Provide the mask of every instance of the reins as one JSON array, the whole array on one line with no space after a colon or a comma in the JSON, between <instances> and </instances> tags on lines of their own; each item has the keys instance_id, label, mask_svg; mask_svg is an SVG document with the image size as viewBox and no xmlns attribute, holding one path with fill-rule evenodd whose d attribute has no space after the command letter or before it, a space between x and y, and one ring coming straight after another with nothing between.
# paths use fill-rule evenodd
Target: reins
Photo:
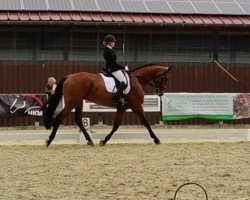
<instances>
[{"instance_id":1,"label":"reins","mask_svg":"<svg viewBox=\"0 0 250 200\"><path fill-rule=\"evenodd\" d=\"M159 88L161 86L162 87L163 82L166 77L166 76L168 72L167 70L166 72L165 72L162 74L160 74L154 77L149 81L147 81L149 86L151 86L153 88ZM161 77L161 79L159 83L159 86L157 87L154 80L158 78Z\"/></svg>"}]
</instances>

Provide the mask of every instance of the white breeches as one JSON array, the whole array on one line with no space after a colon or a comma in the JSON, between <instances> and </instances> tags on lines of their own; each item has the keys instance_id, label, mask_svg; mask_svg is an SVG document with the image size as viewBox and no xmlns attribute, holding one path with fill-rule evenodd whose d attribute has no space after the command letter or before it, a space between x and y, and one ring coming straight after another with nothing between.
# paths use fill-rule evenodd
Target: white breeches
<instances>
[{"instance_id":1,"label":"white breeches","mask_svg":"<svg viewBox=\"0 0 250 200\"><path fill-rule=\"evenodd\" d=\"M127 81L125 76L121 70L119 70L114 72L111 74L119 80L119 82L125 82L123 83L127 84Z\"/></svg>"}]
</instances>

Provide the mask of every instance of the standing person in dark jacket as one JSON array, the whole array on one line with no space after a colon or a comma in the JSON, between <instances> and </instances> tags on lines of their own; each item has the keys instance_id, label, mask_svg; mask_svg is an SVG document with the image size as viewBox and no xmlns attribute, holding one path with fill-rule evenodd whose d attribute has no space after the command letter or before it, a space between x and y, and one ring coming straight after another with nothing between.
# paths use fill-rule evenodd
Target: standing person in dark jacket
<instances>
[{"instance_id":1,"label":"standing person in dark jacket","mask_svg":"<svg viewBox=\"0 0 250 200\"><path fill-rule=\"evenodd\" d=\"M50 98L55 92L55 91L57 84L56 79L53 77L49 77L48 80L45 90L45 93L49 95Z\"/></svg>"},{"instance_id":2,"label":"standing person in dark jacket","mask_svg":"<svg viewBox=\"0 0 250 200\"><path fill-rule=\"evenodd\" d=\"M122 106L126 103L124 100L123 95L123 91L125 88L127 84L127 80L122 70L128 70L128 66L122 66L117 63L116 60L117 59L116 54L113 48L114 48L116 40L114 36L112 35L107 35L104 40L103 43L105 47L103 54L103 56L106 62L105 69L105 71L107 71L113 75L120 83L118 87L117 94L116 92L115 98L115 102Z\"/></svg>"},{"instance_id":3,"label":"standing person in dark jacket","mask_svg":"<svg viewBox=\"0 0 250 200\"><path fill-rule=\"evenodd\" d=\"M54 95L57 85L57 82L55 78L53 77L49 77L44 91L47 95L48 93L48 99L44 102L42 110L43 110L43 119L45 124L46 122L45 123L46 119L46 116L48 112L49 112L47 108L49 107L51 97L53 96L51 95Z\"/></svg>"}]
</instances>

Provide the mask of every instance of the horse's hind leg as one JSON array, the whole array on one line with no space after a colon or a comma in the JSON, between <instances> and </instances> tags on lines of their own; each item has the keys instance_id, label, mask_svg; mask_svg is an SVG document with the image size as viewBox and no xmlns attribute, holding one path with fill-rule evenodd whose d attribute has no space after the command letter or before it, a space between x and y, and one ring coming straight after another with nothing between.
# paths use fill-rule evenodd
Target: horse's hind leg
<instances>
[{"instance_id":1,"label":"horse's hind leg","mask_svg":"<svg viewBox=\"0 0 250 200\"><path fill-rule=\"evenodd\" d=\"M76 108L75 109L75 122L79 127L81 131L82 131L84 135L86 140L88 141L87 144L87 145L94 146L94 144L90 136L84 127L82 121L82 104L80 105Z\"/></svg>"},{"instance_id":2,"label":"horse's hind leg","mask_svg":"<svg viewBox=\"0 0 250 200\"><path fill-rule=\"evenodd\" d=\"M51 143L55 137L56 133L58 129L58 128L64 119L71 111L71 109L64 108L57 116L54 122L53 123L53 128L51 133L49 137L50 138L46 140L45 143L46 147L48 147Z\"/></svg>"},{"instance_id":3,"label":"horse's hind leg","mask_svg":"<svg viewBox=\"0 0 250 200\"><path fill-rule=\"evenodd\" d=\"M142 106L138 108L138 106L136 109L132 109L137 115L139 117L143 124L147 129L152 139L154 139L154 143L156 144L160 144L160 140L158 138L154 133L152 130L150 125L147 120Z\"/></svg>"},{"instance_id":4,"label":"horse's hind leg","mask_svg":"<svg viewBox=\"0 0 250 200\"><path fill-rule=\"evenodd\" d=\"M125 112L125 109L118 109L118 112L117 110L115 121L111 132L106 136L104 140L101 140L99 144L100 146L104 146L107 142L112 136L113 134L119 127Z\"/></svg>"}]
</instances>

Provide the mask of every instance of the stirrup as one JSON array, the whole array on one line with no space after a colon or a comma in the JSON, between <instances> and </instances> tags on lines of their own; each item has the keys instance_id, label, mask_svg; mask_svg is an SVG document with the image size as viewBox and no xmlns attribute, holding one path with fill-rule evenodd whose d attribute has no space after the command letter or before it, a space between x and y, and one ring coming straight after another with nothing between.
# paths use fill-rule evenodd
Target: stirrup
<instances>
[{"instance_id":1,"label":"stirrup","mask_svg":"<svg viewBox=\"0 0 250 200\"><path fill-rule=\"evenodd\" d=\"M115 99L115 102L121 106L123 106L128 103L123 99L125 98L118 98L120 99Z\"/></svg>"}]
</instances>

